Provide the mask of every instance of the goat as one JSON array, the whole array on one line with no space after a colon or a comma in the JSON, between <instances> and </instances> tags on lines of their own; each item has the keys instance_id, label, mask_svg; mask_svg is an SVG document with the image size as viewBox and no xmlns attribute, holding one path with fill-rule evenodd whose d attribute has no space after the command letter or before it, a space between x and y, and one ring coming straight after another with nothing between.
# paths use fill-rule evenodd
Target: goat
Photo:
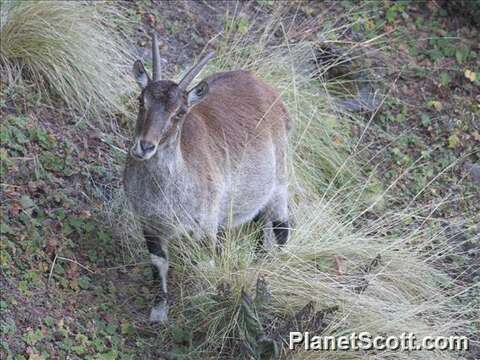
<instances>
[{"instance_id":1,"label":"goat","mask_svg":"<svg viewBox=\"0 0 480 360\"><path fill-rule=\"evenodd\" d=\"M188 91L189 85L214 55L211 51L188 71L178 84L169 80L161 80L161 67L156 35L152 34L153 78L149 77L141 61L137 60L133 66L133 74L141 90L134 140L128 155L124 172L124 188L135 215L142 223L144 237L151 257L153 276L160 289L150 314L150 322L166 322L168 315L167 292L168 242L187 233L199 240L215 244L218 232L250 221L258 216L265 218L264 236L271 244L274 238L279 245L285 243L289 237L287 178L287 150L290 122L286 108L275 90L249 72L240 70L217 73L206 78Z\"/></svg>"}]
</instances>

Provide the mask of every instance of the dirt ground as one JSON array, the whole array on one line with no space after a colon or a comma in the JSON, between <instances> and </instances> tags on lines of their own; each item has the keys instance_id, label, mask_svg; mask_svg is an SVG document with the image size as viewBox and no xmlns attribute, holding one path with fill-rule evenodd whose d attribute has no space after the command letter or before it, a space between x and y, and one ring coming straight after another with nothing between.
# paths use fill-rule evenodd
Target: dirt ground
<instances>
[{"instance_id":1,"label":"dirt ground","mask_svg":"<svg viewBox=\"0 0 480 360\"><path fill-rule=\"evenodd\" d=\"M1 289L2 330L1 359L41 359L45 353L53 359L68 359L162 358L166 353L154 346L157 329L146 324L146 314L151 299L149 268L147 264L120 266L125 249L118 243L110 223L97 215L105 212L105 204L121 186L120 180L122 152L113 149L125 149L127 139L102 133L93 127L85 126L80 133L61 109L41 105L25 91L1 100L2 133L1 155L2 185L1 202L2 220ZM426 3L399 5L389 2L357 6L348 18L340 16L353 6L351 2L302 2L285 14L292 41L318 40L324 19L338 19L337 27L356 18L358 26L350 26L344 33L340 50L349 42L361 42L387 32L387 40L376 43L374 51L367 47L359 58L352 60L350 69L362 68L361 79L368 79L373 90L384 96L382 105L373 111L355 112L350 134L353 143L362 136L372 160L365 164L365 171L375 170L385 188L407 169L411 169L396 185L386 206L404 206L414 199L420 204L430 207L443 199L451 200L437 209L434 215L458 251L438 264L470 289L464 299L480 296L480 88L479 29L466 20L457 17L433 1ZM137 41L135 50L141 57L150 58L148 34L153 23L161 39L161 56L169 74L177 74L189 65L208 43L223 30L227 14L236 16L240 30L253 18L268 18L279 4L271 1L238 2L202 1L146 1L125 2L126 13L135 25L130 30ZM472 350L468 355L471 360L480 358L479 338L472 340ZM326 76L342 77L346 70L334 65ZM342 93L343 86L336 82L330 90ZM379 216L375 209L368 216Z\"/></svg>"}]
</instances>

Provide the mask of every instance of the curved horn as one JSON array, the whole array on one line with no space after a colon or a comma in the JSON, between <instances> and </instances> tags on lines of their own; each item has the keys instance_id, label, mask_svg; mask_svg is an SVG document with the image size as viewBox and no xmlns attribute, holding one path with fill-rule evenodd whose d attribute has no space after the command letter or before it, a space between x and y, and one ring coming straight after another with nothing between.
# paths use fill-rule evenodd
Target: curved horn
<instances>
[{"instance_id":1,"label":"curved horn","mask_svg":"<svg viewBox=\"0 0 480 360\"><path fill-rule=\"evenodd\" d=\"M187 87L195 78L205 66L213 57L216 53L213 51L209 51L196 65L192 67L182 79L179 84L179 88L186 90Z\"/></svg>"},{"instance_id":2,"label":"curved horn","mask_svg":"<svg viewBox=\"0 0 480 360\"><path fill-rule=\"evenodd\" d=\"M161 80L161 63L158 44L157 35L155 31L153 31L152 34L152 59L153 77L152 81L157 81Z\"/></svg>"}]
</instances>

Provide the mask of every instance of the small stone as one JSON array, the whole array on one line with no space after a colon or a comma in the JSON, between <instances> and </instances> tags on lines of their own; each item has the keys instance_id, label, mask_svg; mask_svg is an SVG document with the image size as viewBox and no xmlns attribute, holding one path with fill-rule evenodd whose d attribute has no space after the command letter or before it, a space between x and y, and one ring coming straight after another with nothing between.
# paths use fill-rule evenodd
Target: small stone
<instances>
[{"instance_id":1,"label":"small stone","mask_svg":"<svg viewBox=\"0 0 480 360\"><path fill-rule=\"evenodd\" d=\"M65 334L63 332L59 331L55 331L53 334L53 336L56 341L60 341L64 339L65 338Z\"/></svg>"},{"instance_id":2,"label":"small stone","mask_svg":"<svg viewBox=\"0 0 480 360\"><path fill-rule=\"evenodd\" d=\"M472 178L476 183L480 183L480 164L478 163L474 163L476 164L472 164L470 168L470 174Z\"/></svg>"}]
</instances>

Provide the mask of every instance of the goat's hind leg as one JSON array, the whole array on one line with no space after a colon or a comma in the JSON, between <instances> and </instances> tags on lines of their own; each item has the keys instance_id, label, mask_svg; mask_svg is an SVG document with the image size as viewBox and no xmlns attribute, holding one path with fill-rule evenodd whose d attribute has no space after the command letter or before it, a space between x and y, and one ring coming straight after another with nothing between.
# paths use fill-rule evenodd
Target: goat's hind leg
<instances>
[{"instance_id":1,"label":"goat's hind leg","mask_svg":"<svg viewBox=\"0 0 480 360\"><path fill-rule=\"evenodd\" d=\"M269 202L264 211L265 221L265 228L264 232L266 239L267 245L269 241L272 243L272 238L274 237L278 245L284 245L288 240L290 236L290 226L288 212L288 193L286 187L276 193Z\"/></svg>"},{"instance_id":2,"label":"goat's hind leg","mask_svg":"<svg viewBox=\"0 0 480 360\"><path fill-rule=\"evenodd\" d=\"M151 310L150 317L150 322L166 322L168 319L167 286L168 266L169 268L168 257L168 242L164 240L155 232L145 229L144 230L144 235L149 253L151 258L154 283L160 287L155 297L154 304Z\"/></svg>"}]
</instances>

